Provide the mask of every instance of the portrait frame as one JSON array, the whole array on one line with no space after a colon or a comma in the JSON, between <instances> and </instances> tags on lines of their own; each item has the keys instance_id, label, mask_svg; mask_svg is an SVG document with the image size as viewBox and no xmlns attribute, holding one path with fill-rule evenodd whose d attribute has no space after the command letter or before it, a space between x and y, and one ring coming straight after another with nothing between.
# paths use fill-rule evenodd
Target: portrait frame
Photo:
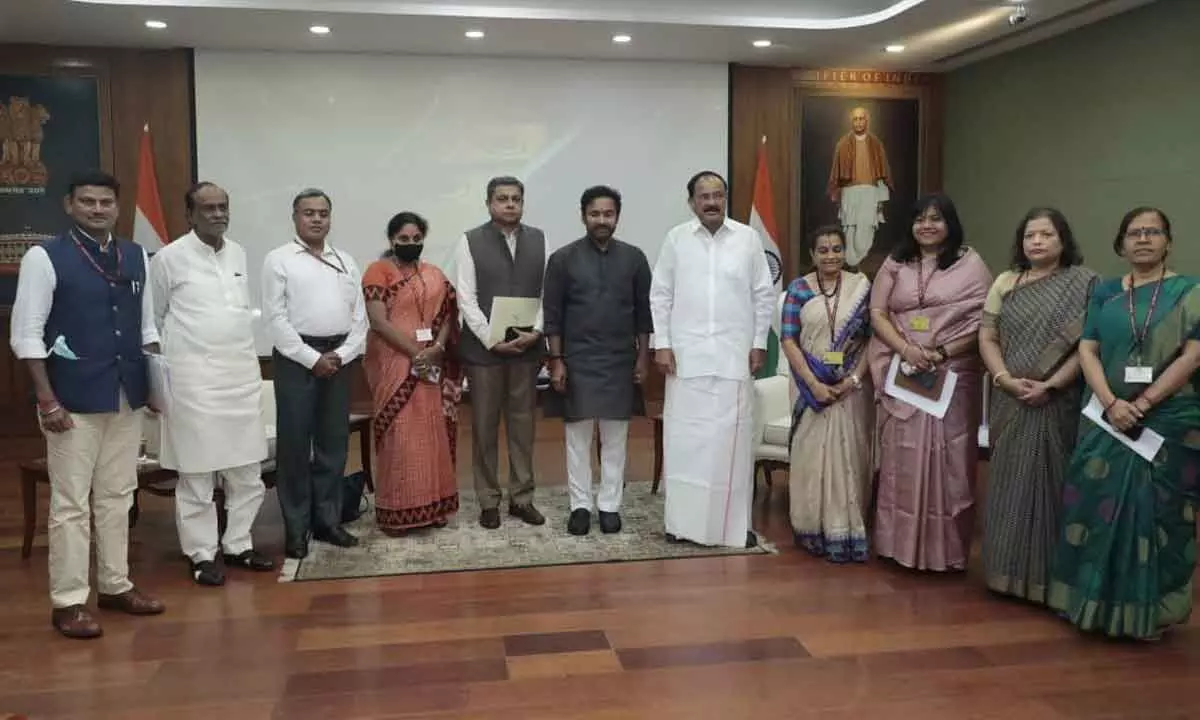
<instances>
[{"instance_id":1,"label":"portrait frame","mask_svg":"<svg viewBox=\"0 0 1200 720\"><path fill-rule=\"evenodd\" d=\"M806 157L806 110L835 101L843 105L848 122L850 109L857 105L891 103L896 106L915 104L915 136L908 139L915 147L912 172L916 175L915 187L896 190L887 207L890 241L881 243L877 237L870 253L861 263L860 269L872 277L895 242L895 233L908 231L895 225L898 217L907 217L907 204L922 195L940 189L942 180L941 153L942 108L940 78L934 74L869 70L835 69L795 70L792 74L792 107L794 148L791 236L794 240L795 269L799 275L811 269L811 261L804 247L805 234L817 226L836 220L836 209L831 216L832 201L828 207L814 207L813 177L829 173L828 158ZM813 167L812 162L821 163L824 167Z\"/></svg>"}]
</instances>

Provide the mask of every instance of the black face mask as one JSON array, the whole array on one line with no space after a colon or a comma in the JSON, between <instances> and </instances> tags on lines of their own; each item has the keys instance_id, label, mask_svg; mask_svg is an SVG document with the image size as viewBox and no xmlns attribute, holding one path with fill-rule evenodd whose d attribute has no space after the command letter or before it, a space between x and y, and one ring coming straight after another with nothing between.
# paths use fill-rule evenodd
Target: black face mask
<instances>
[{"instance_id":1,"label":"black face mask","mask_svg":"<svg viewBox=\"0 0 1200 720\"><path fill-rule=\"evenodd\" d=\"M418 260L423 250L423 244L395 244L393 247L393 252L396 258L405 263L411 263Z\"/></svg>"}]
</instances>

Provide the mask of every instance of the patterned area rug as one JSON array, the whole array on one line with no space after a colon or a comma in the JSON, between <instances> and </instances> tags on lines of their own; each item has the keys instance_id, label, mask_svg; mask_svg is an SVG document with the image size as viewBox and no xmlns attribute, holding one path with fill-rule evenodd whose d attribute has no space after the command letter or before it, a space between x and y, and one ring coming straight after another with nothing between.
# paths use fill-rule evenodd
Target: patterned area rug
<instances>
[{"instance_id":1,"label":"patterned area rug","mask_svg":"<svg viewBox=\"0 0 1200 720\"><path fill-rule=\"evenodd\" d=\"M360 539L359 547L344 549L321 543L311 543L309 556L303 560L286 560L279 581L284 582L561 565L736 555L775 554L775 548L759 537L760 545L755 548L707 548L684 542L667 542L663 528L663 496L650 494L650 483L628 483L622 503L623 531L609 536L601 533L594 515L590 535L578 537L567 534L568 499L565 485L537 489L536 505L546 516L547 524L535 528L507 515L507 505L501 505L502 526L496 530L485 530L478 525L479 508L471 490L462 492L460 511L445 529L423 529L401 538L390 538L376 528L372 506L359 520L345 527Z\"/></svg>"}]
</instances>

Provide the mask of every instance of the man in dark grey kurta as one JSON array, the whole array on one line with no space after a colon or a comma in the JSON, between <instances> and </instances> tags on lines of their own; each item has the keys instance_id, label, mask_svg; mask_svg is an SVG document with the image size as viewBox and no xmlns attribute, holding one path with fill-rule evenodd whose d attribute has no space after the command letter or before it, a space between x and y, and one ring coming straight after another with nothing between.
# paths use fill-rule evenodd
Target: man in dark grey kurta
<instances>
[{"instance_id":1,"label":"man in dark grey kurta","mask_svg":"<svg viewBox=\"0 0 1200 720\"><path fill-rule=\"evenodd\" d=\"M586 189L580 202L587 235L552 254L547 264L543 293L544 325L550 348L552 386L561 397L562 414L566 423L566 451L571 510L567 531L578 536L589 533L592 507L598 507L601 530L606 533L619 532L621 525L619 511L623 489L629 417L642 412L638 388L648 369L648 340L652 329L648 295L652 272L642 250L613 238L621 207L619 192L603 186ZM592 441L597 421L600 429L601 455L601 489L593 504L591 456Z\"/></svg>"}]
</instances>

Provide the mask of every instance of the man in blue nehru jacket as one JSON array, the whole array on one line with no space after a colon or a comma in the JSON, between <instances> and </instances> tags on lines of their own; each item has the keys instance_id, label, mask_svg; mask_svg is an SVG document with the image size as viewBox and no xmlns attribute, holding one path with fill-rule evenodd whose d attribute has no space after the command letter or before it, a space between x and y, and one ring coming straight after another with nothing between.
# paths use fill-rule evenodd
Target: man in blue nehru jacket
<instances>
[{"instance_id":1,"label":"man in blue nehru jacket","mask_svg":"<svg viewBox=\"0 0 1200 720\"><path fill-rule=\"evenodd\" d=\"M22 259L11 320L11 348L29 368L36 395L38 417L47 442L47 466L51 487L48 533L52 625L67 638L93 638L103 634L100 625L88 611L90 538L92 520L96 530L98 607L140 616L163 613L164 604L141 593L128 579L128 515L136 485L143 412L148 400L148 377L143 348L157 351L158 337L149 313L143 314L147 259L140 246L112 235L118 214L119 182L103 172L90 172L72 179L64 204L72 224L66 232L28 251Z\"/></svg>"}]
</instances>

